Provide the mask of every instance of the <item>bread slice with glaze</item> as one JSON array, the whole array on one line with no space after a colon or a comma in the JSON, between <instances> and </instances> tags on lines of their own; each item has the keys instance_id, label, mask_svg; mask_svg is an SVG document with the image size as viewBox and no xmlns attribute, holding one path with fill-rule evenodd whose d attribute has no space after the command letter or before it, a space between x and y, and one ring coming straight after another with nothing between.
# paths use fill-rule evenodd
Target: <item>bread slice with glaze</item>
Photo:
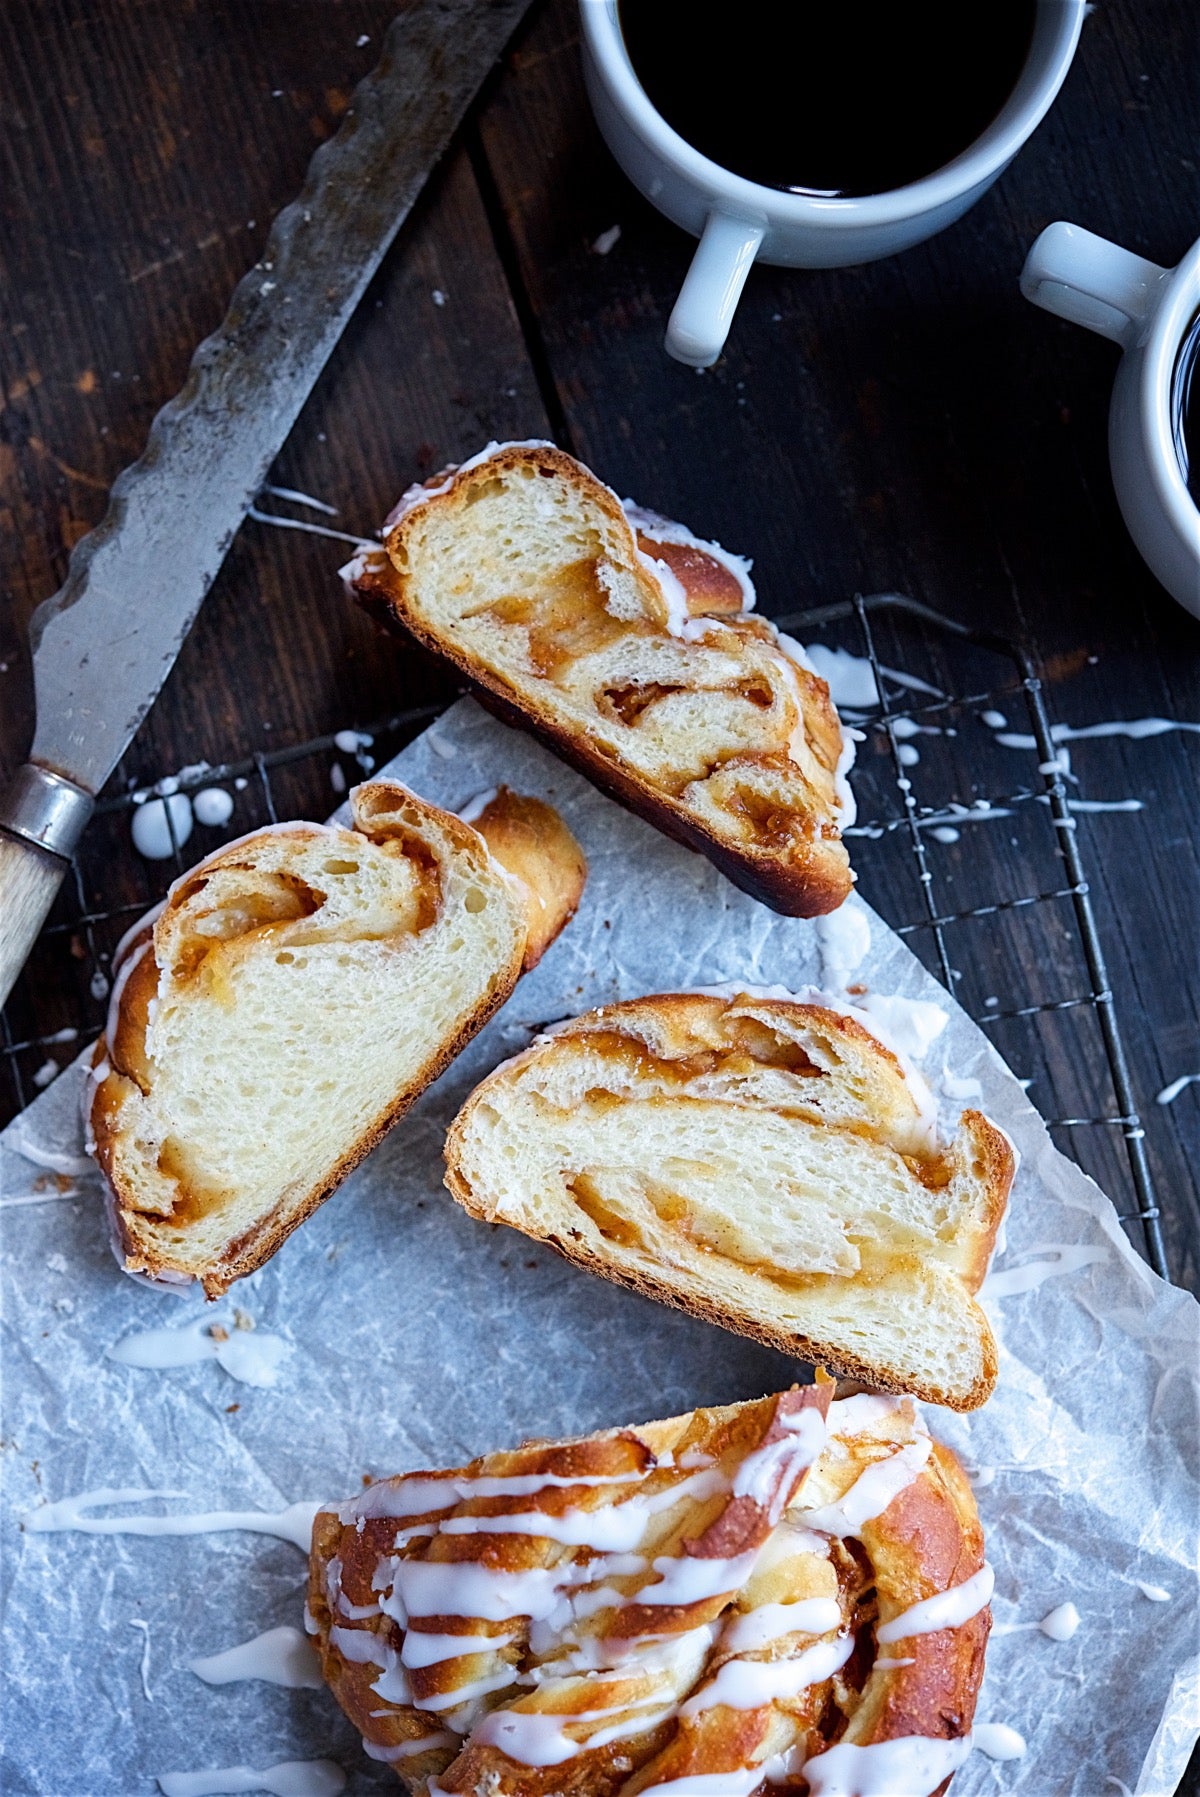
<instances>
[{"instance_id":1,"label":"bread slice with glaze","mask_svg":"<svg viewBox=\"0 0 1200 1797\"><path fill-rule=\"evenodd\" d=\"M707 855L731 880L780 912L807 917L835 910L850 890L851 874L840 826L853 820L845 774L854 746L840 726L826 686L797 645L756 614L748 563L680 526L619 500L582 465L550 444L514 444L490 449L428 484L409 489L388 521L383 549L362 551L343 573L356 597L384 622L401 625L473 681L502 716L532 728L596 783L670 835Z\"/></svg>"},{"instance_id":2,"label":"bread slice with glaze","mask_svg":"<svg viewBox=\"0 0 1200 1797\"><path fill-rule=\"evenodd\" d=\"M111 1213L126 1269L166 1280L199 1279L211 1298L263 1263L351 1170L494 1012L576 909L586 872L582 854L555 811L502 788L472 826L382 778L352 792L353 828L294 823L265 828L217 851L175 883L162 909L129 933L118 952L107 1030L96 1047L89 1105L90 1136L111 1190Z\"/></svg>"},{"instance_id":3,"label":"bread slice with glaze","mask_svg":"<svg viewBox=\"0 0 1200 1797\"><path fill-rule=\"evenodd\" d=\"M873 1386L969 1411L984 1402L995 1384L998 1359L990 1328L973 1295L983 1280L1015 1168L1008 1139L978 1111L964 1111L952 1143L938 1144L925 1083L852 1015L817 1004L774 998L670 994L605 1007L559 1027L484 1080L462 1108L446 1140L447 1187L473 1216L511 1224L592 1271L696 1315Z\"/></svg>"}]
</instances>

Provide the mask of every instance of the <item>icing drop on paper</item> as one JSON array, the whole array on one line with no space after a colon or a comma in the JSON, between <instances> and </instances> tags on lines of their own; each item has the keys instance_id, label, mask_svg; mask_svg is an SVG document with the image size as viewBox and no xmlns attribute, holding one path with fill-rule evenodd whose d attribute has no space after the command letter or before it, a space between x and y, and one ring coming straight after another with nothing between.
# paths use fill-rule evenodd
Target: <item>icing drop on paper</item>
<instances>
[{"instance_id":1,"label":"icing drop on paper","mask_svg":"<svg viewBox=\"0 0 1200 1797\"><path fill-rule=\"evenodd\" d=\"M1080 1613L1073 1602L1068 1601L1054 1609L1042 1618L1038 1626L1041 1632L1055 1642L1065 1642L1071 1639L1079 1628L1081 1621Z\"/></svg>"},{"instance_id":2,"label":"icing drop on paper","mask_svg":"<svg viewBox=\"0 0 1200 1797\"><path fill-rule=\"evenodd\" d=\"M1109 1258L1107 1249L1097 1246L1044 1243L1027 1252L1044 1251L1053 1255L1053 1259L1035 1259L1021 1266L987 1274L978 1296L983 1298L999 1299L1028 1292L1038 1288L1048 1279L1073 1273L1087 1266L1105 1261Z\"/></svg>"},{"instance_id":3,"label":"icing drop on paper","mask_svg":"<svg viewBox=\"0 0 1200 1797\"><path fill-rule=\"evenodd\" d=\"M1004 1724L989 1723L975 1723L971 1738L973 1747L994 1761L1006 1761L1022 1757L1028 1748L1025 1739L1016 1729Z\"/></svg>"},{"instance_id":4,"label":"icing drop on paper","mask_svg":"<svg viewBox=\"0 0 1200 1797\"><path fill-rule=\"evenodd\" d=\"M313 1520L322 1503L300 1501L279 1512L255 1511L219 1511L174 1515L138 1515L100 1518L89 1513L98 1507L188 1495L177 1491L140 1488L102 1488L66 1497L27 1513L20 1519L27 1533L74 1532L102 1535L180 1536L245 1530L290 1541L306 1553L310 1551Z\"/></svg>"},{"instance_id":5,"label":"icing drop on paper","mask_svg":"<svg viewBox=\"0 0 1200 1797\"><path fill-rule=\"evenodd\" d=\"M216 1685L245 1680L258 1680L287 1688L320 1688L323 1682L317 1658L305 1635L293 1627L281 1626L265 1632L250 1640L213 1655L188 1660L188 1668L206 1683Z\"/></svg>"},{"instance_id":6,"label":"icing drop on paper","mask_svg":"<svg viewBox=\"0 0 1200 1797\"><path fill-rule=\"evenodd\" d=\"M107 1357L123 1365L150 1370L167 1370L215 1359L227 1374L240 1382L262 1388L276 1385L281 1365L291 1345L274 1334L238 1327L233 1316L219 1313L215 1315L206 1314L181 1326L162 1327L127 1335L106 1350ZM225 1332L224 1339L213 1334L214 1326Z\"/></svg>"}]
</instances>

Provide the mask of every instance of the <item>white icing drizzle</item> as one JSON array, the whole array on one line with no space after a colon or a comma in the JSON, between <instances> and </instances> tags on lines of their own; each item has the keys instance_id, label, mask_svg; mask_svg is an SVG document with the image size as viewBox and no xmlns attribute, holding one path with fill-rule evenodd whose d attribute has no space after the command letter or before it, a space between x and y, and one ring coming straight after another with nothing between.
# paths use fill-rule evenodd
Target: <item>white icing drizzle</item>
<instances>
[{"instance_id":1,"label":"white icing drizzle","mask_svg":"<svg viewBox=\"0 0 1200 1797\"><path fill-rule=\"evenodd\" d=\"M277 1384L281 1362L291 1350L288 1342L270 1333L238 1327L232 1313L205 1314L180 1326L158 1328L126 1335L106 1350L106 1356L119 1364L141 1369L167 1370L215 1359L226 1373L239 1382L266 1389ZM214 1325L226 1330L226 1339L219 1339L212 1334Z\"/></svg>"},{"instance_id":2,"label":"white icing drizzle","mask_svg":"<svg viewBox=\"0 0 1200 1797\"><path fill-rule=\"evenodd\" d=\"M958 1585L917 1603L892 1620L880 1626L876 1632L877 1641L885 1646L916 1636L961 1626L977 1615L988 1605L994 1589L995 1577L992 1567L986 1561L980 1571Z\"/></svg>"},{"instance_id":3,"label":"white icing drizzle","mask_svg":"<svg viewBox=\"0 0 1200 1797\"><path fill-rule=\"evenodd\" d=\"M690 618L687 591L672 568L665 562L637 549L635 553L638 561L651 576L661 593L667 612L666 627L670 635L683 640L694 640L714 626L715 620Z\"/></svg>"},{"instance_id":4,"label":"white icing drizzle","mask_svg":"<svg viewBox=\"0 0 1200 1797\"><path fill-rule=\"evenodd\" d=\"M520 1639L518 1634L442 1634L409 1629L405 1634L400 1656L404 1667L414 1670L462 1657L499 1650Z\"/></svg>"},{"instance_id":5,"label":"white icing drizzle","mask_svg":"<svg viewBox=\"0 0 1200 1797\"><path fill-rule=\"evenodd\" d=\"M941 1783L962 1765L971 1750L970 1735L954 1740L909 1736L864 1746L843 1742L804 1762L803 1773L808 1782L810 1797L931 1797Z\"/></svg>"},{"instance_id":6,"label":"white icing drizzle","mask_svg":"<svg viewBox=\"0 0 1200 1797\"><path fill-rule=\"evenodd\" d=\"M253 1511L220 1511L175 1515L139 1515L101 1518L88 1513L98 1507L184 1496L181 1492L150 1488L101 1488L64 1498L27 1513L20 1519L29 1533L76 1532L100 1535L185 1536L213 1532L245 1531L269 1535L290 1541L306 1553L310 1551L313 1519L321 1503L300 1501L279 1512Z\"/></svg>"},{"instance_id":7,"label":"white icing drizzle","mask_svg":"<svg viewBox=\"0 0 1200 1797\"><path fill-rule=\"evenodd\" d=\"M833 1598L809 1598L790 1603L763 1604L748 1612L734 1616L721 1633L721 1648L733 1652L751 1652L765 1647L783 1636L797 1632L824 1634L838 1628L842 1620L840 1604Z\"/></svg>"},{"instance_id":8,"label":"white icing drizzle","mask_svg":"<svg viewBox=\"0 0 1200 1797\"><path fill-rule=\"evenodd\" d=\"M330 1608L349 1620L365 1620L382 1614L379 1604L355 1605L346 1598L341 1587L342 1564L339 1557L335 1556L328 1561L325 1571L326 1592Z\"/></svg>"},{"instance_id":9,"label":"white icing drizzle","mask_svg":"<svg viewBox=\"0 0 1200 1797\"><path fill-rule=\"evenodd\" d=\"M1137 741L1172 732L1200 733L1200 722L1166 719L1159 717L1146 717L1140 719L1121 721L1108 721L1077 728L1061 723L1052 725L1050 733L1052 742L1056 743L1099 738L1122 737ZM1015 749L1035 749L1039 746L1034 735L1020 733L1005 733L996 735L995 741L1002 746Z\"/></svg>"},{"instance_id":10,"label":"white icing drizzle","mask_svg":"<svg viewBox=\"0 0 1200 1797\"><path fill-rule=\"evenodd\" d=\"M442 1535L476 1534L520 1534L602 1552L629 1552L637 1547L644 1535L648 1518L667 1509L686 1496L698 1500L728 1489L728 1480L718 1470L701 1471L653 1496L635 1496L624 1502L601 1510L567 1509L557 1516L538 1511L501 1515L474 1515L450 1517L437 1526Z\"/></svg>"},{"instance_id":11,"label":"white icing drizzle","mask_svg":"<svg viewBox=\"0 0 1200 1797\"><path fill-rule=\"evenodd\" d=\"M979 1291L978 1297L994 1300L1025 1293L1038 1288L1048 1279L1073 1273L1087 1266L1105 1261L1109 1258L1107 1249L1097 1246L1043 1243L1025 1251L1031 1254L1044 1252L1055 1257L1050 1259L1034 1259L1021 1266L989 1273Z\"/></svg>"},{"instance_id":12,"label":"white icing drizzle","mask_svg":"<svg viewBox=\"0 0 1200 1797\"><path fill-rule=\"evenodd\" d=\"M367 1756L376 1761L393 1764L421 1753L443 1748L458 1748L461 1744L460 1737L444 1730L387 1747L380 1746L363 1738L363 1746ZM390 1710L380 1714L391 1715Z\"/></svg>"},{"instance_id":13,"label":"white icing drizzle","mask_svg":"<svg viewBox=\"0 0 1200 1797\"><path fill-rule=\"evenodd\" d=\"M377 1517L401 1518L423 1515L453 1507L462 1501L512 1496L531 1496L544 1489L631 1484L641 1482L654 1468L653 1463L644 1470L605 1475L558 1475L552 1473L441 1478L418 1475L398 1481L378 1481L363 1493L337 1506L338 1520L344 1524Z\"/></svg>"},{"instance_id":14,"label":"white icing drizzle","mask_svg":"<svg viewBox=\"0 0 1200 1797\"><path fill-rule=\"evenodd\" d=\"M569 1714L500 1709L489 1713L472 1731L469 1743L494 1746L526 1766L542 1768L559 1765L576 1756L582 1748L597 1749L611 1742L645 1732L657 1726L674 1712L674 1705L656 1697L647 1701L657 1706L652 1714L642 1713L641 1709L633 1716L594 1731L581 1743L565 1733L565 1726L587 1722L612 1713L607 1710L588 1711ZM624 1710L635 1709L633 1704L625 1704Z\"/></svg>"},{"instance_id":15,"label":"white icing drizzle","mask_svg":"<svg viewBox=\"0 0 1200 1797\"><path fill-rule=\"evenodd\" d=\"M520 1617L543 1618L553 1609L564 1581L564 1569L539 1567L513 1572L492 1569L473 1562L414 1561L394 1561L391 1570L394 1589L381 1601L384 1612L405 1624L407 1616L462 1616L503 1623Z\"/></svg>"},{"instance_id":16,"label":"white icing drizzle","mask_svg":"<svg viewBox=\"0 0 1200 1797\"><path fill-rule=\"evenodd\" d=\"M768 1765L760 1765L739 1771L728 1771L710 1774L692 1774L654 1785L642 1791L639 1797L748 1797L759 1788L768 1772Z\"/></svg>"},{"instance_id":17,"label":"white icing drizzle","mask_svg":"<svg viewBox=\"0 0 1200 1797\"><path fill-rule=\"evenodd\" d=\"M153 946L153 938L149 937L123 959L117 968L112 984L106 1016L105 1032L108 1044L112 1044L116 1037L122 995L132 973Z\"/></svg>"},{"instance_id":18,"label":"white icing drizzle","mask_svg":"<svg viewBox=\"0 0 1200 1797\"><path fill-rule=\"evenodd\" d=\"M1162 1586L1138 1580L1137 1585L1142 1595L1150 1601L1159 1603L1171 1601L1171 1592Z\"/></svg>"},{"instance_id":19,"label":"white icing drizzle","mask_svg":"<svg viewBox=\"0 0 1200 1797\"><path fill-rule=\"evenodd\" d=\"M828 685L832 701L839 710L844 708L865 712L879 703L878 689L870 660L818 642L808 645L805 657L806 663Z\"/></svg>"},{"instance_id":20,"label":"white icing drizzle","mask_svg":"<svg viewBox=\"0 0 1200 1797\"><path fill-rule=\"evenodd\" d=\"M742 1711L757 1709L777 1701L794 1699L802 1690L831 1677L850 1657L854 1649L854 1636L847 1635L828 1641L818 1642L792 1658L773 1661L730 1659L721 1666L712 1682L687 1700L679 1711L680 1717L689 1718L715 1707L725 1707Z\"/></svg>"},{"instance_id":21,"label":"white icing drizzle","mask_svg":"<svg viewBox=\"0 0 1200 1797\"><path fill-rule=\"evenodd\" d=\"M413 509L448 492L457 476L469 472L503 450L515 448L522 449L555 449L555 445L548 440L530 439L518 441L490 441L481 451L459 464L452 466L441 483L434 488L416 482L405 490L385 519L380 534L388 531Z\"/></svg>"},{"instance_id":22,"label":"white icing drizzle","mask_svg":"<svg viewBox=\"0 0 1200 1797\"><path fill-rule=\"evenodd\" d=\"M940 1006L930 1001L872 992L863 996L857 1006L866 1012L875 1026L875 1032L886 1045L898 1048L903 1055L917 1062L923 1061L933 1042L944 1030L948 1022L948 1013Z\"/></svg>"},{"instance_id":23,"label":"white icing drizzle","mask_svg":"<svg viewBox=\"0 0 1200 1797\"><path fill-rule=\"evenodd\" d=\"M1008 1761L1023 1756L1027 1748L1026 1740L1017 1730L1005 1724L991 1723L975 1723L971 1737L972 1746L994 1761Z\"/></svg>"},{"instance_id":24,"label":"white icing drizzle","mask_svg":"<svg viewBox=\"0 0 1200 1797\"><path fill-rule=\"evenodd\" d=\"M883 1514L894 1498L916 1480L930 1455L932 1444L928 1436L921 1436L917 1440L900 1448L890 1456L867 1466L837 1503L796 1512L796 1520L803 1526L839 1537L857 1536L865 1523Z\"/></svg>"},{"instance_id":25,"label":"white icing drizzle","mask_svg":"<svg viewBox=\"0 0 1200 1797\"><path fill-rule=\"evenodd\" d=\"M844 1437L870 1433L899 1412L911 1410L913 1423L920 1433L926 1433L922 1419L906 1398L894 1395L862 1392L831 1402L828 1413L828 1429L831 1436Z\"/></svg>"},{"instance_id":26,"label":"white icing drizzle","mask_svg":"<svg viewBox=\"0 0 1200 1797\"><path fill-rule=\"evenodd\" d=\"M857 904L844 903L835 911L813 921L819 947L822 985L831 990L844 991L850 975L858 969L870 948L871 938L869 919L866 910Z\"/></svg>"},{"instance_id":27,"label":"white icing drizzle","mask_svg":"<svg viewBox=\"0 0 1200 1797\"><path fill-rule=\"evenodd\" d=\"M246 1680L258 1680L286 1688L321 1688L323 1681L317 1658L304 1634L291 1626L281 1626L262 1633L252 1639L215 1654L191 1659L187 1667L207 1684L217 1685Z\"/></svg>"},{"instance_id":28,"label":"white icing drizzle","mask_svg":"<svg viewBox=\"0 0 1200 1797\"><path fill-rule=\"evenodd\" d=\"M230 1797L244 1793L270 1793L272 1797L335 1797L344 1789L346 1778L343 1768L328 1760L282 1762L260 1770L242 1766L191 1772L173 1772L156 1775L162 1797Z\"/></svg>"},{"instance_id":29,"label":"white icing drizzle","mask_svg":"<svg viewBox=\"0 0 1200 1797\"><path fill-rule=\"evenodd\" d=\"M119 940L113 952L111 966L118 967L124 958L132 941L139 933L155 924L166 906L165 898L152 906L136 920L124 933Z\"/></svg>"}]
</instances>

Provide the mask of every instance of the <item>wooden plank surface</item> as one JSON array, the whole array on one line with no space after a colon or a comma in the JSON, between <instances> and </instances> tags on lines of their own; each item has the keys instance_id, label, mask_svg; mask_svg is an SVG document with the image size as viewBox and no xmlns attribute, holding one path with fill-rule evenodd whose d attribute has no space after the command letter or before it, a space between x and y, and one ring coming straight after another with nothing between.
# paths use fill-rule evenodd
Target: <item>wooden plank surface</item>
<instances>
[{"instance_id":1,"label":"wooden plank surface","mask_svg":"<svg viewBox=\"0 0 1200 1797\"><path fill-rule=\"evenodd\" d=\"M279 459L276 480L331 502L350 533L371 529L406 482L494 437L555 434L612 484L753 555L765 610L775 614L896 587L963 621L1029 637L1044 665L1053 715L1074 725L1149 715L1200 721L1200 628L1162 593L1133 552L1111 496L1104 436L1115 349L1024 304L1015 283L1026 248L1046 221L1066 216L1166 263L1178 259L1200 224L1200 80L1191 0L1109 0L1092 14L1061 102L995 190L952 231L896 260L832 273L754 269L724 358L702 375L668 362L660 340L691 246L636 196L605 153L583 98L573 0L543 0L418 209ZM113 475L138 454L152 413L180 384L194 343L208 331L375 54L394 0L11 0L0 12L0 249L6 327L0 334L0 774L22 760L33 724L25 629L33 604L60 583L71 544L100 516ZM172 675L110 791L195 763L250 756L449 695L451 684L417 653L375 635L338 592L338 545L247 525ZM1174 1276L1200 1290L1200 1084L1160 1107L1153 1094L1180 1074L1200 1071L1199 736L1178 733L1143 742L1083 740L1071 752L1087 799L1141 799L1144 809L1078 817L1159 1190ZM1070 908L1053 904L957 924L946 933L960 997L976 1015L1082 991L1087 977ZM1032 799L930 851L939 903L958 911L1062 884L1049 820ZM1048 1115L1091 1115L1113 1102L1093 1015L1085 1008L997 1025L992 1033ZM103 955L119 933L121 918L47 935L8 1012L18 1039L100 1025L104 996L90 991L89 930ZM975 706L934 715L958 734L924 739L912 777L922 804L1032 790L1035 757L999 746ZM122 811L98 819L58 921L149 901L174 869L136 857ZM1012 680L1010 664L882 621L881 657L957 694ZM920 919L921 893L901 831L856 844L866 893L897 924ZM320 816L334 803L331 769L354 776L354 757L328 752L279 770L272 783L281 810ZM1113 1191L1129 1195L1120 1130L1094 1128L1058 1134ZM858 783L867 819L900 815L887 740L866 743ZM254 777L236 795L238 829L264 817L267 795ZM75 1044L34 1045L17 1056L24 1082L46 1057L69 1058ZM606 255L593 246L614 225L621 235ZM198 827L187 857L216 840ZM859 648L852 626L829 637ZM1009 723L1027 729L1015 694Z\"/></svg>"}]
</instances>

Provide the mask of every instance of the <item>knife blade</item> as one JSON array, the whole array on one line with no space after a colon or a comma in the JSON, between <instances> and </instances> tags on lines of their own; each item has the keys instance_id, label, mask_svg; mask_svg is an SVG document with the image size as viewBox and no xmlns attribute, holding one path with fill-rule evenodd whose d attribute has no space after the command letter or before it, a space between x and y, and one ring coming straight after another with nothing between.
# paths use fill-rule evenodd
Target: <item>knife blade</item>
<instances>
[{"instance_id":1,"label":"knife blade","mask_svg":"<svg viewBox=\"0 0 1200 1797\"><path fill-rule=\"evenodd\" d=\"M30 756L0 801L0 1004L4 1002L48 910L99 791L158 694L226 551L347 322L487 73L529 6L528 0L415 0L387 29L380 62L356 89L339 131L313 155L300 196L276 217L260 260L239 282L222 325L196 349L184 388L154 418L143 456L114 482L105 518L75 546L61 590L40 604L30 622L37 724Z\"/></svg>"}]
</instances>

